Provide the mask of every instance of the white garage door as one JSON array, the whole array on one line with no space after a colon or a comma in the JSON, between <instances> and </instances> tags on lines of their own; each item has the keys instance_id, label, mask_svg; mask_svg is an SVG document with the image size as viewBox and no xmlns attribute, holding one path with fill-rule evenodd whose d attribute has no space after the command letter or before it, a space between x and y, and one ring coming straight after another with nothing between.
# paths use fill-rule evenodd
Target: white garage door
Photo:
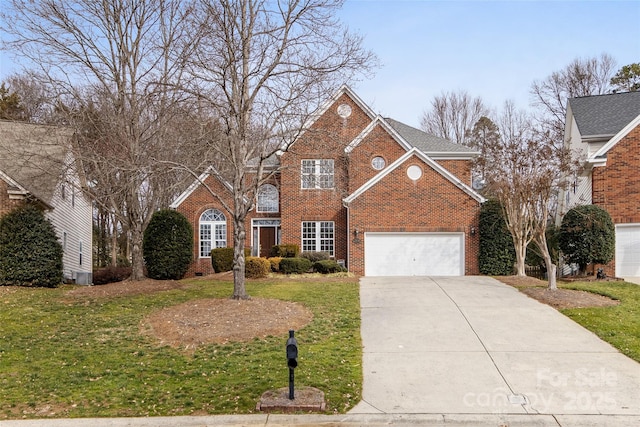
<instances>
[{"instance_id":1,"label":"white garage door","mask_svg":"<svg viewBox=\"0 0 640 427\"><path fill-rule=\"evenodd\" d=\"M616 249L615 253L616 273L616 277L640 277L640 224L632 224L628 225L616 225Z\"/></svg>"},{"instance_id":2,"label":"white garage door","mask_svg":"<svg viewBox=\"0 0 640 427\"><path fill-rule=\"evenodd\" d=\"M365 233L365 276L457 276L464 275L464 233Z\"/></svg>"}]
</instances>

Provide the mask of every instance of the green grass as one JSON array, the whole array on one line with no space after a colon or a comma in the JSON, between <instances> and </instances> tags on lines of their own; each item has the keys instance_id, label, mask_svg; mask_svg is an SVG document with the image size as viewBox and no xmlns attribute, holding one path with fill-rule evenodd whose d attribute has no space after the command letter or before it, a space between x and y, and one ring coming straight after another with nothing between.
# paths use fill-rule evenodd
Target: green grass
<instances>
[{"instance_id":1,"label":"green grass","mask_svg":"<svg viewBox=\"0 0 640 427\"><path fill-rule=\"evenodd\" d=\"M245 414L255 412L255 407L263 391L288 386L285 345L288 334L242 343L203 346L190 353L159 344L155 339L139 333L143 317L160 309L194 299L229 297L232 293L231 282L190 281L187 288L144 295L105 299L78 299L67 297L68 286L56 289L10 288L0 290L0 333L0 418L154 416L198 414ZM357 282L351 281L295 280L275 280L247 282L247 291L252 297L273 298L302 303L314 313L313 322L296 332L300 348L299 366L296 370L296 386L313 386L325 392L328 411L342 413L360 401L362 380L359 299Z\"/></svg>"},{"instance_id":2,"label":"green grass","mask_svg":"<svg viewBox=\"0 0 640 427\"><path fill-rule=\"evenodd\" d=\"M608 282L579 282L561 285L562 288L583 290L603 295L619 300L620 304L616 306L587 308L562 309L561 312L591 331L629 357L640 362L640 285L623 282Z\"/></svg>"}]
</instances>

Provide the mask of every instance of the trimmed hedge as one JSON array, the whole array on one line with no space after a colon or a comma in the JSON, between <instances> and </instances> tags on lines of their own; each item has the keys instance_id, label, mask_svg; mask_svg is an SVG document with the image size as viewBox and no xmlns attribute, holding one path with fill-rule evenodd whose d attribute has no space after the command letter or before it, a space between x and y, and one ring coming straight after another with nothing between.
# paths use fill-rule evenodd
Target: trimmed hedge
<instances>
[{"instance_id":1,"label":"trimmed hedge","mask_svg":"<svg viewBox=\"0 0 640 427\"><path fill-rule=\"evenodd\" d=\"M318 272L324 274L343 272L348 271L334 260L321 260L317 261L313 264L313 269Z\"/></svg>"},{"instance_id":2,"label":"trimmed hedge","mask_svg":"<svg viewBox=\"0 0 640 427\"><path fill-rule=\"evenodd\" d=\"M298 256L299 252L299 246L295 244L281 244L279 245L274 245L270 252L270 257L294 258Z\"/></svg>"},{"instance_id":3,"label":"trimmed hedge","mask_svg":"<svg viewBox=\"0 0 640 427\"><path fill-rule=\"evenodd\" d=\"M272 257L268 258L268 262L269 261L271 266L271 270L274 272L279 272L280 270L280 263L282 259L282 257Z\"/></svg>"},{"instance_id":4,"label":"trimmed hedge","mask_svg":"<svg viewBox=\"0 0 640 427\"><path fill-rule=\"evenodd\" d=\"M256 257L247 257L245 264L245 278L262 278L267 277L271 269L271 263L266 258Z\"/></svg>"},{"instance_id":5,"label":"trimmed hedge","mask_svg":"<svg viewBox=\"0 0 640 427\"><path fill-rule=\"evenodd\" d=\"M312 264L308 259L296 257L294 258L283 258L280 263L280 271L285 274L301 274L309 272L311 270Z\"/></svg>"},{"instance_id":6,"label":"trimmed hedge","mask_svg":"<svg viewBox=\"0 0 640 427\"><path fill-rule=\"evenodd\" d=\"M300 253L300 257L308 259L313 263L319 261L327 260L331 259L329 253L325 252L307 251Z\"/></svg>"},{"instance_id":7,"label":"trimmed hedge","mask_svg":"<svg viewBox=\"0 0 640 427\"><path fill-rule=\"evenodd\" d=\"M143 246L143 254L148 276L154 279L164 280L169 279L178 280L182 278L186 272L192 259L193 249L193 232L190 224L185 216L175 210L165 209L154 213L144 233Z\"/></svg>"},{"instance_id":8,"label":"trimmed hedge","mask_svg":"<svg viewBox=\"0 0 640 427\"><path fill-rule=\"evenodd\" d=\"M43 287L57 287L63 282L63 248L58 240L53 225L44 215L42 211L31 205L27 205L13 210L0 219L0 285L34 286Z\"/></svg>"},{"instance_id":9,"label":"trimmed hedge","mask_svg":"<svg viewBox=\"0 0 640 427\"><path fill-rule=\"evenodd\" d=\"M512 275L515 262L515 251L513 241L510 233L507 228L500 203L495 200L489 200L482 205L479 217L479 266L481 274L490 275Z\"/></svg>"}]
</instances>

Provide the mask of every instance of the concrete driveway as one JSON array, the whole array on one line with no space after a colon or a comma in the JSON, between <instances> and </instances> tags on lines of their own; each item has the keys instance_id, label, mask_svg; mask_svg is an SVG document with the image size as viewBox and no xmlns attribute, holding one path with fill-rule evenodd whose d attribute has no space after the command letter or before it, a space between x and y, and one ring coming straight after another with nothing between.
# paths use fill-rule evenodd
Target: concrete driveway
<instances>
[{"instance_id":1,"label":"concrete driveway","mask_svg":"<svg viewBox=\"0 0 640 427\"><path fill-rule=\"evenodd\" d=\"M640 422L640 365L560 313L491 278L466 276L460 277L362 278L360 285L361 295L364 385L363 399L350 414L551 414L562 417L569 426L572 416L609 414L617 425Z\"/></svg>"}]
</instances>

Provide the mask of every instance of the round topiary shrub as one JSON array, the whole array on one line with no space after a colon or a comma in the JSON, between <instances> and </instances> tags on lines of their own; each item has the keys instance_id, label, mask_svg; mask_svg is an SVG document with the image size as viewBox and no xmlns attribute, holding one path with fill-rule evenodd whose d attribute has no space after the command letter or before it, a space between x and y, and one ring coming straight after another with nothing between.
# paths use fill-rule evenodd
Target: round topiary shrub
<instances>
[{"instance_id":1,"label":"round topiary shrub","mask_svg":"<svg viewBox=\"0 0 640 427\"><path fill-rule=\"evenodd\" d=\"M570 209L564 216L560 229L559 246L564 255L566 262L578 264L581 271L585 272L588 264L606 264L613 259L615 252L615 227L609 213L605 210L595 205L582 205Z\"/></svg>"},{"instance_id":2,"label":"round topiary shrub","mask_svg":"<svg viewBox=\"0 0 640 427\"><path fill-rule=\"evenodd\" d=\"M31 205L27 205L14 210L0 219L0 285L55 287L61 284L63 280L63 248L58 240L53 226L40 210Z\"/></svg>"},{"instance_id":3,"label":"round topiary shrub","mask_svg":"<svg viewBox=\"0 0 640 427\"><path fill-rule=\"evenodd\" d=\"M479 218L479 266L481 274L492 275L508 275L512 274L516 257L513 241L510 233L507 228L500 203L495 200L489 200L481 206Z\"/></svg>"},{"instance_id":4,"label":"round topiary shrub","mask_svg":"<svg viewBox=\"0 0 640 427\"><path fill-rule=\"evenodd\" d=\"M265 258L257 257L250 257L252 256L246 258L245 265L245 277L250 278L263 278L268 276L269 272L271 272L271 265L270 261Z\"/></svg>"},{"instance_id":5,"label":"round topiary shrub","mask_svg":"<svg viewBox=\"0 0 640 427\"><path fill-rule=\"evenodd\" d=\"M165 209L154 213L144 233L143 246L143 255L147 269L147 273L150 278L162 280L172 279L177 280L182 278L186 272L192 259L193 249L193 230L185 216L174 210Z\"/></svg>"}]
</instances>

